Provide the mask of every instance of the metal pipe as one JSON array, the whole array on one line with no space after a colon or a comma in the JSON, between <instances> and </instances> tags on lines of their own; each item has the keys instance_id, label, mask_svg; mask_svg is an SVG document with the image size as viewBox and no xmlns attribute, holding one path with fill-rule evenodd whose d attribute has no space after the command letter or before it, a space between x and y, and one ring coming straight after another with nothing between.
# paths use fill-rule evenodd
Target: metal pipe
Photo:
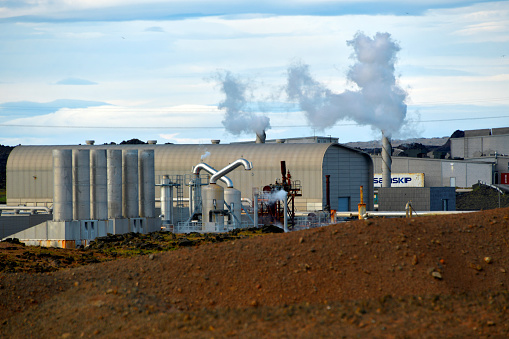
<instances>
[{"instance_id":1,"label":"metal pipe","mask_svg":"<svg viewBox=\"0 0 509 339\"><path fill-rule=\"evenodd\" d=\"M107 149L107 193L108 215L108 219L117 219L122 218L122 150Z\"/></svg>"},{"instance_id":2,"label":"metal pipe","mask_svg":"<svg viewBox=\"0 0 509 339\"><path fill-rule=\"evenodd\" d=\"M56 149L52 151L53 157L53 180L54 184L53 189L53 221L71 221L73 218L73 201L72 178L72 151L69 149Z\"/></svg>"},{"instance_id":3,"label":"metal pipe","mask_svg":"<svg viewBox=\"0 0 509 339\"><path fill-rule=\"evenodd\" d=\"M253 217L254 221L254 227L258 227L258 193L255 193L254 196L253 203L254 213Z\"/></svg>"},{"instance_id":4,"label":"metal pipe","mask_svg":"<svg viewBox=\"0 0 509 339\"><path fill-rule=\"evenodd\" d=\"M108 219L107 184L107 161L106 150L102 149L92 149L90 152L90 199L91 219L96 220L104 220Z\"/></svg>"},{"instance_id":5,"label":"metal pipe","mask_svg":"<svg viewBox=\"0 0 509 339\"><path fill-rule=\"evenodd\" d=\"M168 175L163 175L161 182L161 213L163 216L163 224L173 224L173 188L170 184L170 180Z\"/></svg>"},{"instance_id":6,"label":"metal pipe","mask_svg":"<svg viewBox=\"0 0 509 339\"><path fill-rule=\"evenodd\" d=\"M392 153L392 148L390 139L386 136L382 130L382 187L391 187L391 173L392 161L391 157Z\"/></svg>"},{"instance_id":7,"label":"metal pipe","mask_svg":"<svg viewBox=\"0 0 509 339\"><path fill-rule=\"evenodd\" d=\"M194 179L189 182L189 218L192 219L193 215L195 210L194 209L193 188L195 187L195 183Z\"/></svg>"},{"instance_id":8,"label":"metal pipe","mask_svg":"<svg viewBox=\"0 0 509 339\"><path fill-rule=\"evenodd\" d=\"M30 212L39 211L44 211L48 213L48 214L52 213L52 209L48 207L44 206L18 206L0 205L0 211L5 210L12 210L16 212L17 213L20 211L32 211ZM55 220L55 212L54 214L54 221L65 221L63 220ZM55 206L55 202L54 201L53 206ZM72 215L71 217L70 221L72 219ZM71 206L71 210L72 212L72 208ZM72 203L72 198L71 201Z\"/></svg>"},{"instance_id":9,"label":"metal pipe","mask_svg":"<svg viewBox=\"0 0 509 339\"><path fill-rule=\"evenodd\" d=\"M210 180L210 184L216 184L217 180L218 180L225 175L242 165L244 166L245 170L251 170L252 168L252 164L246 160L242 158L240 158L233 162L227 166L220 170L212 176Z\"/></svg>"},{"instance_id":10,"label":"metal pipe","mask_svg":"<svg viewBox=\"0 0 509 339\"><path fill-rule=\"evenodd\" d=\"M205 170L207 172L212 175L216 174L218 171L209 165L205 163L200 163L193 168L193 173L198 176L201 170ZM231 179L225 176L223 176L219 179L222 181L228 186L226 187L233 187L233 183Z\"/></svg>"},{"instance_id":11,"label":"metal pipe","mask_svg":"<svg viewBox=\"0 0 509 339\"><path fill-rule=\"evenodd\" d=\"M326 179L326 206L325 210L330 210L331 206L330 199L330 175L325 175Z\"/></svg>"},{"instance_id":12,"label":"metal pipe","mask_svg":"<svg viewBox=\"0 0 509 339\"><path fill-rule=\"evenodd\" d=\"M284 202L284 232L289 232L288 225L288 200L285 195Z\"/></svg>"},{"instance_id":13,"label":"metal pipe","mask_svg":"<svg viewBox=\"0 0 509 339\"><path fill-rule=\"evenodd\" d=\"M406 217L406 211L396 211L392 212L386 211L368 211L364 214L363 218L370 217ZM470 213L479 211L420 211L419 213L414 214L414 216L429 216L438 215L459 214ZM336 212L336 217L358 217L358 212L355 212Z\"/></svg>"}]
</instances>

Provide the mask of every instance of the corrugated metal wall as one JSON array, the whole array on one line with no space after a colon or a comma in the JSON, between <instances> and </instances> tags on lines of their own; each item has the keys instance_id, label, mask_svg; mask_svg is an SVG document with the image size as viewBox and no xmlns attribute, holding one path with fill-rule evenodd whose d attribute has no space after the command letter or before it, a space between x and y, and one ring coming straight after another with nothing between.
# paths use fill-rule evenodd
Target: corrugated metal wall
<instances>
[{"instance_id":1,"label":"corrugated metal wall","mask_svg":"<svg viewBox=\"0 0 509 339\"><path fill-rule=\"evenodd\" d=\"M203 161L218 170L241 157L253 163L253 171L244 171L242 167L228 174L237 189L241 191L243 197L252 198L253 188L261 188L281 178L281 160L286 161L286 166L292 175L292 179L301 181L303 196L296 200L296 206L299 210L320 209L325 205L325 174L330 174L333 184L334 195L348 195L352 197L352 209L356 210L359 197L359 184L371 188L373 170L369 155L337 144L261 144L189 145L146 145L60 146L18 146L11 152L7 165L7 203L13 205L21 204L34 205L51 205L53 192L52 159L52 150L57 148L86 149L92 148L103 149L155 149L155 166L156 184L161 175L183 175L192 173L192 167L199 163L203 154L210 153ZM184 197L188 197L188 189L184 186ZM156 199L160 193L156 188ZM367 195L372 197L372 191Z\"/></svg>"},{"instance_id":2,"label":"corrugated metal wall","mask_svg":"<svg viewBox=\"0 0 509 339\"><path fill-rule=\"evenodd\" d=\"M469 187L481 180L488 183L492 183L492 165L489 163L469 161L434 159L413 158L405 157L392 157L392 173L424 173L425 187L449 187L451 183L451 177L455 179L456 187ZM374 165L374 169L376 173L381 173L382 162L380 156L373 157Z\"/></svg>"}]
</instances>

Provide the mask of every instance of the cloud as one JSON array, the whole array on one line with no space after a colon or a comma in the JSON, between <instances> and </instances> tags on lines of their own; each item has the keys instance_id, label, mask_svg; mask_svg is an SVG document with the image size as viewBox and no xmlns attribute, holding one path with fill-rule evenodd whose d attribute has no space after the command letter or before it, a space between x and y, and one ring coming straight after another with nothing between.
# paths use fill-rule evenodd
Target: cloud
<instances>
[{"instance_id":1,"label":"cloud","mask_svg":"<svg viewBox=\"0 0 509 339\"><path fill-rule=\"evenodd\" d=\"M153 27L149 27L144 30L147 32L165 32L163 28L158 26L151 26Z\"/></svg>"},{"instance_id":2,"label":"cloud","mask_svg":"<svg viewBox=\"0 0 509 339\"><path fill-rule=\"evenodd\" d=\"M28 101L8 102L0 104L0 112L4 117L17 118L46 115L64 108L86 108L90 107L103 106L107 107L109 104L105 102L95 101L76 100L66 99L60 99L44 103Z\"/></svg>"},{"instance_id":3,"label":"cloud","mask_svg":"<svg viewBox=\"0 0 509 339\"><path fill-rule=\"evenodd\" d=\"M262 1L258 2L217 0L213 6L207 0L182 0L178 1L156 0L147 1L141 0L104 0L72 1L64 0L42 1L21 0L3 2L0 14L0 18L31 22L56 21L121 21L144 20L177 20L189 18L213 16L222 16L232 18L243 16L252 16L283 15L287 16L302 15L326 16L360 14L385 14L405 16L410 15L421 15L430 9L438 9L463 7L485 1L477 0L465 0L460 2L456 0L430 1L413 1L401 0L397 1L353 0L348 1L340 0L305 0L293 2L289 6L286 1Z\"/></svg>"},{"instance_id":4,"label":"cloud","mask_svg":"<svg viewBox=\"0 0 509 339\"><path fill-rule=\"evenodd\" d=\"M97 83L95 82L84 79L76 78L66 78L56 82L56 85L97 85Z\"/></svg>"}]
</instances>

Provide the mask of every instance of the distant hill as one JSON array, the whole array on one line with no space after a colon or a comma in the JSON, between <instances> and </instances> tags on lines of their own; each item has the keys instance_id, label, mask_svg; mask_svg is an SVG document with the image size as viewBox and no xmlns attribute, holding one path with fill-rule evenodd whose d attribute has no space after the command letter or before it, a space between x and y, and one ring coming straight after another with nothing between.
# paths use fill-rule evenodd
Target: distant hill
<instances>
[{"instance_id":1,"label":"distant hill","mask_svg":"<svg viewBox=\"0 0 509 339\"><path fill-rule=\"evenodd\" d=\"M413 138L401 140L402 139L395 139L391 141L393 148L403 144L420 144L428 146L438 147L444 145L448 141L449 137L445 136L446 137L424 138ZM371 140L373 141L361 142L354 142L344 143L344 145L351 147L365 149L372 149L381 147L381 140Z\"/></svg>"},{"instance_id":2,"label":"distant hill","mask_svg":"<svg viewBox=\"0 0 509 339\"><path fill-rule=\"evenodd\" d=\"M14 147L0 145L0 189L5 189L6 187L6 166L8 157L10 153Z\"/></svg>"}]
</instances>

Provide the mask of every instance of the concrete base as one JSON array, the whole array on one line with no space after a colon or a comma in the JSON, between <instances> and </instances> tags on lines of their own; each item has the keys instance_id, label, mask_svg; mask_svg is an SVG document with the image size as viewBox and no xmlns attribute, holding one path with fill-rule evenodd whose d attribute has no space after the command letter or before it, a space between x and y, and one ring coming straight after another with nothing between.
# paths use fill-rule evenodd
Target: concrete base
<instances>
[{"instance_id":1,"label":"concrete base","mask_svg":"<svg viewBox=\"0 0 509 339\"><path fill-rule=\"evenodd\" d=\"M75 248L79 246L88 246L95 238L105 236L109 233L114 234L122 234L131 232L140 233L150 233L161 229L161 220L158 218L131 218L128 219L94 220L64 221L54 221L50 220L17 233L10 235L9 238L17 238L23 243L30 246L55 247L64 248Z\"/></svg>"},{"instance_id":2,"label":"concrete base","mask_svg":"<svg viewBox=\"0 0 509 339\"><path fill-rule=\"evenodd\" d=\"M216 232L216 224L213 222L206 222L202 224L202 230L207 233L212 233Z\"/></svg>"}]
</instances>

